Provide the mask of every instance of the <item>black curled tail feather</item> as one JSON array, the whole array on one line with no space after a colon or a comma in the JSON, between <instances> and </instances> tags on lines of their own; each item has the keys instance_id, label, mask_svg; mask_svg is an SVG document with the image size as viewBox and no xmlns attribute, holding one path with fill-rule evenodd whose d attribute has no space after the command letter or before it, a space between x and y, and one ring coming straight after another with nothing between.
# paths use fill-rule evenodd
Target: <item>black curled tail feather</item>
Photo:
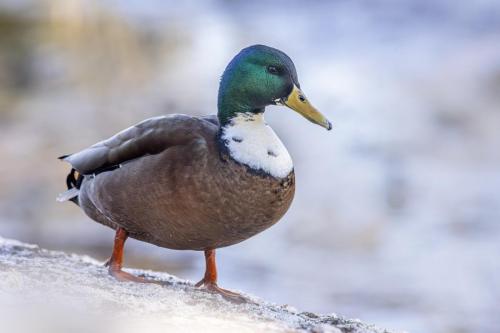
<instances>
[{"instance_id":1,"label":"black curled tail feather","mask_svg":"<svg viewBox=\"0 0 500 333\"><path fill-rule=\"evenodd\" d=\"M80 189L84 176L79 173L73 168L72 168L70 172L67 176L66 179L66 183L68 190L75 189ZM79 205L78 200L78 195L77 195L67 200L74 202L76 205Z\"/></svg>"},{"instance_id":2,"label":"black curled tail feather","mask_svg":"<svg viewBox=\"0 0 500 333\"><path fill-rule=\"evenodd\" d=\"M80 174L73 168L72 168L66 179L66 182L68 190L74 188L80 189L80 187L84 177Z\"/></svg>"}]
</instances>

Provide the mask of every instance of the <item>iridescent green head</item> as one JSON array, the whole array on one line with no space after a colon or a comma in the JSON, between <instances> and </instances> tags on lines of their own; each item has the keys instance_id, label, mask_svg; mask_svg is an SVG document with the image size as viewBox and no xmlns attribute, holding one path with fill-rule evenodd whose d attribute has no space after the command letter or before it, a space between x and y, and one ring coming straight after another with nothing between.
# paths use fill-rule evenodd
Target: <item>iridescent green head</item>
<instances>
[{"instance_id":1,"label":"iridescent green head","mask_svg":"<svg viewBox=\"0 0 500 333\"><path fill-rule=\"evenodd\" d=\"M276 49L262 45L254 45L244 49L233 58L223 73L219 89L218 102L218 117L222 126L241 113L262 113L267 105L285 105L296 111L312 122L331 130L331 123L311 105L301 90L295 67L291 59L284 53Z\"/></svg>"}]
</instances>

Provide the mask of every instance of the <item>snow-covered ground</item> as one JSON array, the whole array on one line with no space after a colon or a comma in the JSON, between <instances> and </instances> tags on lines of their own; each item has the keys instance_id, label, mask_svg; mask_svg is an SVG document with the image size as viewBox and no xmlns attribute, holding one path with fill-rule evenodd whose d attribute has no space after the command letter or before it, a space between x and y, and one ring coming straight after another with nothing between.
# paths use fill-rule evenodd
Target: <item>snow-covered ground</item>
<instances>
[{"instance_id":1,"label":"snow-covered ground","mask_svg":"<svg viewBox=\"0 0 500 333\"><path fill-rule=\"evenodd\" d=\"M349 320L333 315L318 315L311 313L299 312L288 306L277 306L249 296L253 303L235 305L217 296L199 290L190 283L168 274L149 271L129 270L135 274L147 276L163 283L159 285L118 282L109 276L103 264L87 256L79 256L41 249L37 246L0 238L0 320L2 332L30 333L89 332L148 332L285 332L306 331L332 333L380 333L389 332L363 323L358 320Z\"/></svg>"}]
</instances>

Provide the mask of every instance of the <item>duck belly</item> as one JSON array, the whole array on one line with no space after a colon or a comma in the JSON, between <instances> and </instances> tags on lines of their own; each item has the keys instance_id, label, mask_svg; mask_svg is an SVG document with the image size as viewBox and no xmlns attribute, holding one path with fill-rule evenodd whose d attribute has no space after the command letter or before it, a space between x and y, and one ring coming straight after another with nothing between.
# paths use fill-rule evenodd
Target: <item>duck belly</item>
<instances>
[{"instance_id":1,"label":"duck belly","mask_svg":"<svg viewBox=\"0 0 500 333\"><path fill-rule=\"evenodd\" d=\"M177 164L173 162L166 163L159 161L157 157L149 156L150 161L132 162L119 169L90 178L86 177L82 184L79 200L80 205L87 215L96 221L115 229L121 227L128 231L131 237L166 248L192 250L214 249L235 244L251 237L275 224L287 211L293 199L295 186L293 170L287 177L280 179L249 170L244 166L230 161L222 162L218 160L214 162ZM144 164L151 166L148 170L159 170L156 163L161 163L161 172L144 172Z\"/></svg>"}]
</instances>

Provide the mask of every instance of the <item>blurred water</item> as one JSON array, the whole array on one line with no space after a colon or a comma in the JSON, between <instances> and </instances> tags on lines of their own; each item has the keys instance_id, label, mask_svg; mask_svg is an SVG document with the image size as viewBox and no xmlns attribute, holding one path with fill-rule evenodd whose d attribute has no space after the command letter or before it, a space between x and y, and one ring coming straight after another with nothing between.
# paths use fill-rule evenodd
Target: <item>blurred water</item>
<instances>
[{"instance_id":1,"label":"blurred water","mask_svg":"<svg viewBox=\"0 0 500 333\"><path fill-rule=\"evenodd\" d=\"M291 56L297 67L301 85L312 102L334 122L334 131L326 132L282 108L271 107L265 116L288 147L294 159L298 188L294 204L284 219L273 228L244 243L218 251L221 285L243 290L272 301L288 303L305 310L356 316L381 326L415 332L496 332L499 325L500 267L500 156L498 152L500 115L500 4L494 0L458 4L454 1L312 1L242 2L216 1L175 3L170 1L3 1L0 9L0 235L41 244L46 247L71 250L106 257L110 251L112 231L91 222L73 205L58 205L53 198L64 186L66 167L53 159L58 155L78 150L142 119L164 113L214 114L219 76L230 58L240 49L255 42L277 47ZM200 253L170 251L131 241L127 248L127 263L131 266L162 269L195 280L201 276L204 262Z\"/></svg>"}]
</instances>

